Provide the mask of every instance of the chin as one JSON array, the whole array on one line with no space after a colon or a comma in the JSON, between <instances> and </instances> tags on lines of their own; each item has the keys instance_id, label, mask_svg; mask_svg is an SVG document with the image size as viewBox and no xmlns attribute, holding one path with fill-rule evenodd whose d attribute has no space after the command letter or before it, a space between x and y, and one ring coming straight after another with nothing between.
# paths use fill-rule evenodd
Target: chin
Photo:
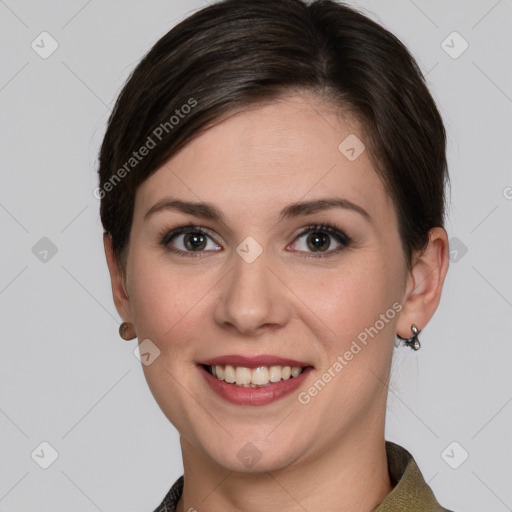
<instances>
[{"instance_id":1,"label":"chin","mask_svg":"<svg viewBox=\"0 0 512 512\"><path fill-rule=\"evenodd\" d=\"M216 464L231 472L254 474L279 471L296 463L302 452L300 437L296 438L292 433L281 432L274 440L266 439L265 434L272 430L259 428L251 435L250 431L245 435L239 435L232 438L222 433L222 441L218 441L209 437L201 446L201 450Z\"/></svg>"}]
</instances>

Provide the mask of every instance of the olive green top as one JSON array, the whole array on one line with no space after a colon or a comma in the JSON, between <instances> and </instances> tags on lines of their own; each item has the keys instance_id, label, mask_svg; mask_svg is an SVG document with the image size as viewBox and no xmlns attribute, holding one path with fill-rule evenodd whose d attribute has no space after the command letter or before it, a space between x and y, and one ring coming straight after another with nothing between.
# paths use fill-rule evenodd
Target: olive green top
<instances>
[{"instance_id":1,"label":"olive green top","mask_svg":"<svg viewBox=\"0 0 512 512\"><path fill-rule=\"evenodd\" d=\"M405 448L386 440L386 449L389 472L393 489L383 502L369 512L451 512L438 503L431 489L425 481L413 457ZM160 505L154 512L174 512L183 490L183 475L174 484Z\"/></svg>"}]
</instances>

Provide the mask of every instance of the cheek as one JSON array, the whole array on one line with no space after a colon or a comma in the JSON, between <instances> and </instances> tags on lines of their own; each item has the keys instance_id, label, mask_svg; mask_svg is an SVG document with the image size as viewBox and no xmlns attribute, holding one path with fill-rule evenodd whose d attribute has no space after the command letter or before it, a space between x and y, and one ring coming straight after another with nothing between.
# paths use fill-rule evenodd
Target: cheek
<instances>
[{"instance_id":1,"label":"cheek","mask_svg":"<svg viewBox=\"0 0 512 512\"><path fill-rule=\"evenodd\" d=\"M401 299L400 290L403 279L401 268L397 265L389 262L398 260L398 258L385 258L377 252L356 253L348 258L346 264L340 265L338 269L315 280L310 276L302 277L297 284L297 295L302 298L305 305L310 308L327 327L333 341L331 345L332 349L341 350L361 333L377 324L379 332L386 335L393 330L397 319L396 304Z\"/></svg>"},{"instance_id":2,"label":"cheek","mask_svg":"<svg viewBox=\"0 0 512 512\"><path fill-rule=\"evenodd\" d=\"M152 260L146 255L133 254L131 273L133 277L130 286L132 310L139 342L149 338L158 348L160 352L158 356L151 364L142 366L146 381L157 403L172 424L181 432L192 432L194 426L205 413L206 405L190 399L189 391L193 389L191 374L194 367L193 354L197 339L205 320L207 300L202 300L207 292L214 284L196 272L188 275L174 271L162 261Z\"/></svg>"},{"instance_id":3,"label":"cheek","mask_svg":"<svg viewBox=\"0 0 512 512\"><path fill-rule=\"evenodd\" d=\"M321 280L313 288L311 280L304 279L301 291L307 298L303 301L318 313L317 326L323 323L329 327L329 335L321 339L325 355L317 376L319 380L310 388L304 390L306 400L311 400L308 410L314 415L324 419L334 430L348 418L363 421L372 404L381 399L385 400L386 387L384 386L391 363L396 324L401 306L400 286L403 280L402 266L395 264L400 258L383 257L379 252L361 253L345 266L340 266L338 271ZM325 420L326 407L331 421Z\"/></svg>"},{"instance_id":4,"label":"cheek","mask_svg":"<svg viewBox=\"0 0 512 512\"><path fill-rule=\"evenodd\" d=\"M207 302L204 295L216 284L206 274L178 272L159 258L151 258L146 255L133 254L131 273L133 278L130 284L131 304L138 336L140 340L147 338L151 339L159 348L165 357L169 352L176 354L178 348L189 346L193 336L197 336L198 330L205 317L204 309Z\"/></svg>"}]
</instances>

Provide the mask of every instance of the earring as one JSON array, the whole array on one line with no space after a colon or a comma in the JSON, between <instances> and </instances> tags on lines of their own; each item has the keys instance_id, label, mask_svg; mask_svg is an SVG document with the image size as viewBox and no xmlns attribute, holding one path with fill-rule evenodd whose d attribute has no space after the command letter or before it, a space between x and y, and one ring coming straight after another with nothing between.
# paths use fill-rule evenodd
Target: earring
<instances>
[{"instance_id":1,"label":"earring","mask_svg":"<svg viewBox=\"0 0 512 512\"><path fill-rule=\"evenodd\" d=\"M135 339L136 335L133 328L133 324L126 322L122 322L119 328L119 333L120 337L124 340L130 340Z\"/></svg>"},{"instance_id":2,"label":"earring","mask_svg":"<svg viewBox=\"0 0 512 512\"><path fill-rule=\"evenodd\" d=\"M397 337L404 341L404 344L410 347L416 351L420 349L421 345L417 335L419 335L421 331L419 330L415 324L412 324L411 329L413 336L409 338L404 338L400 336L397 333Z\"/></svg>"}]
</instances>

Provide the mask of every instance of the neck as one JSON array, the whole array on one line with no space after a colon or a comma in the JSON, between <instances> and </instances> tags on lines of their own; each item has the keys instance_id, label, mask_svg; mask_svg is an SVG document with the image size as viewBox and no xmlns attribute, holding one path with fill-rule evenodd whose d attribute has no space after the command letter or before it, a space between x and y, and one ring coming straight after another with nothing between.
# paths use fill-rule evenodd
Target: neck
<instances>
[{"instance_id":1,"label":"neck","mask_svg":"<svg viewBox=\"0 0 512 512\"><path fill-rule=\"evenodd\" d=\"M278 510L282 512L312 510L322 510L352 512L370 511L382 502L392 489L388 469L383 428L380 436L375 431L344 438L335 446L330 446L314 458L299 460L294 464L274 471L255 473L236 473L223 468L210 459L199 456L197 451L182 437L182 446L184 458L184 489L176 512L184 512L190 510L205 511L222 510L226 512L236 511L253 512L264 510Z\"/></svg>"}]
</instances>

